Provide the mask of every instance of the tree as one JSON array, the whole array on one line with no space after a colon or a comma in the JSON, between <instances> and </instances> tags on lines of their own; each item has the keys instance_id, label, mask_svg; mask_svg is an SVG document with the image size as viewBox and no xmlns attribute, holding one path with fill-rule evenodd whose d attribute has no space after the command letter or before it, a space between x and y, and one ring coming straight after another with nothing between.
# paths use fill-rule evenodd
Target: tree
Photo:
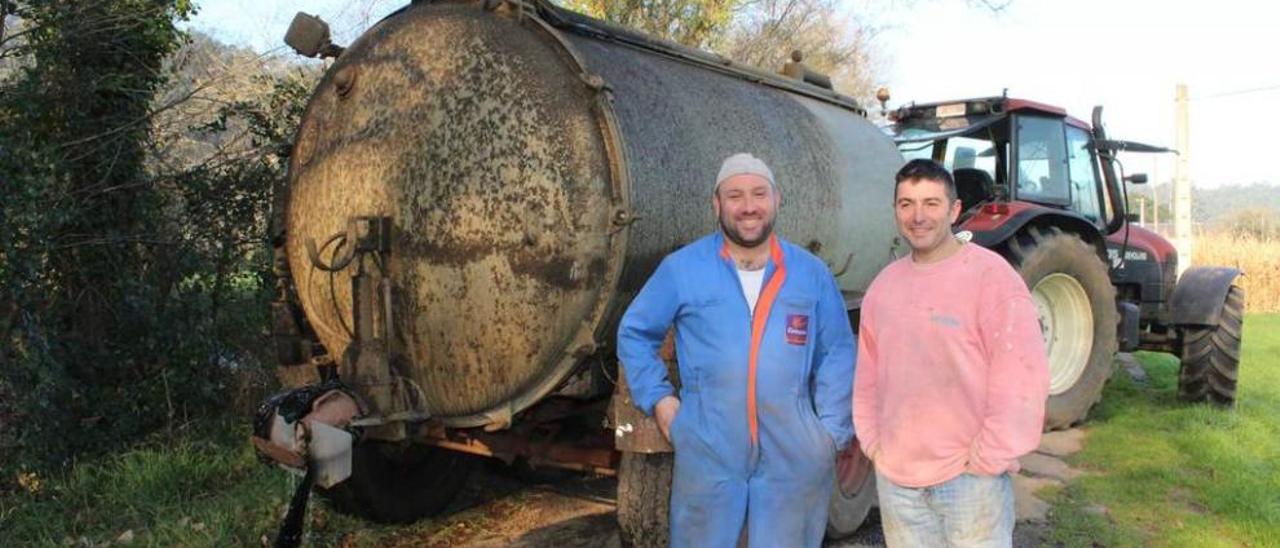
<instances>
[{"instance_id":1,"label":"tree","mask_svg":"<svg viewBox=\"0 0 1280 548\"><path fill-rule=\"evenodd\" d=\"M139 0L95 1L31 0L6 4L10 15L18 20L22 30L6 34L0 54L23 60L0 84L0 181L2 224L0 228L0 329L4 380L23 401L21 409L9 400L6 411L23 419L18 446L46 455L64 455L72 433L86 432L81 444L103 443L108 424L133 427L136 413L109 416L101 411L126 409L138 403L128 395L159 348L119 344L124 341L146 341L155 323L146 313L155 295L143 289L155 271L151 247L162 238L153 214L162 204L144 182L152 94L163 81L162 61L182 40L174 23L193 9L185 0Z\"/></svg>"},{"instance_id":2,"label":"tree","mask_svg":"<svg viewBox=\"0 0 1280 548\"><path fill-rule=\"evenodd\" d=\"M875 32L873 26L849 17L842 17L837 13L836 0L563 0L563 4L567 7L610 22L638 29L649 34L693 47L716 51L731 59L772 71L781 69L793 50L802 50L806 66L831 76L839 90L856 97L868 97L874 94L876 67L870 44Z\"/></svg>"},{"instance_id":3,"label":"tree","mask_svg":"<svg viewBox=\"0 0 1280 548\"><path fill-rule=\"evenodd\" d=\"M835 0L756 0L737 18L727 33L722 51L729 58L770 70L778 70L788 61L792 51L803 52L803 62L809 67L830 77L838 90L854 97L867 98L874 95L878 70L871 46L876 30L872 25L838 14Z\"/></svg>"},{"instance_id":4,"label":"tree","mask_svg":"<svg viewBox=\"0 0 1280 548\"><path fill-rule=\"evenodd\" d=\"M738 10L747 0L562 0L562 4L569 8L603 20L640 30L654 36L697 48L707 48L722 36Z\"/></svg>"},{"instance_id":5,"label":"tree","mask_svg":"<svg viewBox=\"0 0 1280 548\"><path fill-rule=\"evenodd\" d=\"M240 372L253 369L261 347L272 284L266 230L271 195L284 179L288 142L314 80L314 72L293 72L249 52L220 48L199 36L193 42L175 26L193 9L187 0L33 0L11 4L9 29L0 45L0 61L14 61L0 77L0 338L0 454L0 491L13 466L55 465L85 451L101 451L191 419L225 412L231 387Z\"/></svg>"}]
</instances>

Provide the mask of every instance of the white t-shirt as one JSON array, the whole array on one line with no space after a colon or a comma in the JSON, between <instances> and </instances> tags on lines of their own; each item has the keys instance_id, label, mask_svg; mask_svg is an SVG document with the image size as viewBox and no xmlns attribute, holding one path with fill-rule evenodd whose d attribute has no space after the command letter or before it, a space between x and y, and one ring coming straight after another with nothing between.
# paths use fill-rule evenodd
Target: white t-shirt
<instances>
[{"instance_id":1,"label":"white t-shirt","mask_svg":"<svg viewBox=\"0 0 1280 548\"><path fill-rule=\"evenodd\" d=\"M746 270L738 269L737 272L744 295L749 305L750 310L754 315L754 310L761 290L765 269L761 268L756 270Z\"/></svg>"}]
</instances>

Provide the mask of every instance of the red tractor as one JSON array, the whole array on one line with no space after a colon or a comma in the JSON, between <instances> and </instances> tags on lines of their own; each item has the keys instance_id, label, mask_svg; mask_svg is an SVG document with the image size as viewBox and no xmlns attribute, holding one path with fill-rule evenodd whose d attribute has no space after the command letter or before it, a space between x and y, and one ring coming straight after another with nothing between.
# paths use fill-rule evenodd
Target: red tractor
<instances>
[{"instance_id":1,"label":"red tractor","mask_svg":"<svg viewBox=\"0 0 1280 548\"><path fill-rule=\"evenodd\" d=\"M1124 175L1117 152L1172 152L1164 148L1107 138L1101 122L1101 106L1094 109L1091 124L1072 117L1061 108L1004 96L904 106L891 113L891 135L906 158L932 158L952 170L964 210L957 224L958 234L1004 255L1019 272L1032 290L1050 356L1051 382L1045 429L1065 428L1083 419L1112 373L1114 352L1144 349L1173 352L1182 358L1178 392L1184 400L1229 406L1234 404L1244 307L1244 291L1233 282L1241 272L1233 268L1194 266L1178 276L1178 258L1173 245L1156 233L1133 224L1127 212L1127 183L1146 183L1145 174Z\"/></svg>"}]
</instances>

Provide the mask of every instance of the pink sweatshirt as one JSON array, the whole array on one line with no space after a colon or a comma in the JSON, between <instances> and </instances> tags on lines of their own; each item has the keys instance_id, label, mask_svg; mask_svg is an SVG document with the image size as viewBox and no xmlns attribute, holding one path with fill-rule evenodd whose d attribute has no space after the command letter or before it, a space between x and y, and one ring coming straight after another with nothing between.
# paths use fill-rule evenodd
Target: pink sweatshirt
<instances>
[{"instance_id":1,"label":"pink sweatshirt","mask_svg":"<svg viewBox=\"0 0 1280 548\"><path fill-rule=\"evenodd\" d=\"M1023 280L1000 256L979 246L966 244L954 255L931 265L916 265L909 255L890 264L875 278L863 300L853 403L855 430L865 452L874 459L877 470L894 483L908 488L937 485L966 472L990 476L1018 470L1018 457L1035 449L1040 439L1049 380L1046 352L1034 304Z\"/></svg>"}]
</instances>

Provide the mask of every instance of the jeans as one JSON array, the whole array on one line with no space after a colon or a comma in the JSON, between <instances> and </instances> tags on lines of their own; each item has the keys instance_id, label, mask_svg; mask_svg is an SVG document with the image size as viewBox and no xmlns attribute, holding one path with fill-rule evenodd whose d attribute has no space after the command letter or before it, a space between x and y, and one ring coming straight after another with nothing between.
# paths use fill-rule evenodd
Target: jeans
<instances>
[{"instance_id":1,"label":"jeans","mask_svg":"<svg viewBox=\"0 0 1280 548\"><path fill-rule=\"evenodd\" d=\"M896 485L877 473L877 486L884 533L888 547L1011 547L1015 517L1012 481L1008 473L993 477L965 473L943 483L923 488L909 488Z\"/></svg>"}]
</instances>

